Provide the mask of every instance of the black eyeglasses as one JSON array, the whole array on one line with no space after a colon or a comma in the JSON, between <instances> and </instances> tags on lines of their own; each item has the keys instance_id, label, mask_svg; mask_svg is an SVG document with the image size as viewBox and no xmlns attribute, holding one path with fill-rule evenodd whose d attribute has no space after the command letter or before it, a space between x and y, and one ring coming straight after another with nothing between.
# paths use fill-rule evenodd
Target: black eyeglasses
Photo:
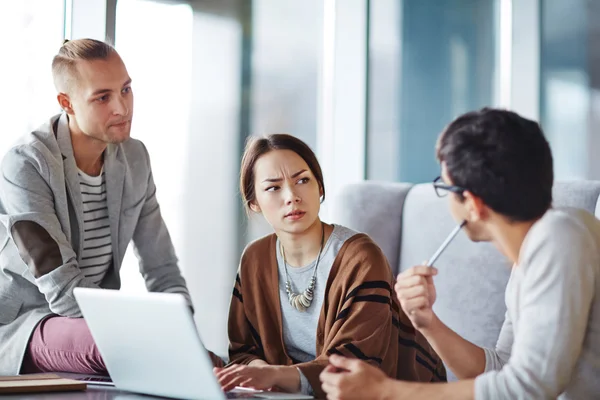
<instances>
[{"instance_id":1,"label":"black eyeglasses","mask_svg":"<svg viewBox=\"0 0 600 400\"><path fill-rule=\"evenodd\" d=\"M452 192L457 194L461 194L467 190L467 189L458 186L448 185L444 183L439 175L433 182L433 186L437 196L440 197L444 197L448 195L448 192Z\"/></svg>"}]
</instances>

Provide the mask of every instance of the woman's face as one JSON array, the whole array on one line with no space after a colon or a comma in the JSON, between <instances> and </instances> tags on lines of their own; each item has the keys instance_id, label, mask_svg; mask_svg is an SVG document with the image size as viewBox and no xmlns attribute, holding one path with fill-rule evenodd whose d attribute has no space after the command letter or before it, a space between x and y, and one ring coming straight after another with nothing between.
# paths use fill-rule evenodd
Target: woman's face
<instances>
[{"instance_id":1,"label":"woman's face","mask_svg":"<svg viewBox=\"0 0 600 400\"><path fill-rule=\"evenodd\" d=\"M254 184L256 196L255 202L250 205L253 211L262 213L266 219L276 232L301 233L305 231L317 220L320 207L320 199L322 191L315 177L306 162L296 153L290 150L273 150L261 156L254 165Z\"/></svg>"}]
</instances>

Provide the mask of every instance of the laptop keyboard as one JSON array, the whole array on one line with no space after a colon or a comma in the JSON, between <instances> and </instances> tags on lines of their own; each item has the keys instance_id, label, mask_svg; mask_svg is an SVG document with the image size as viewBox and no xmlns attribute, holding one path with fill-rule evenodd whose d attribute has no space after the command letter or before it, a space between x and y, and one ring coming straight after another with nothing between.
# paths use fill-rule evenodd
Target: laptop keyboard
<instances>
[{"instance_id":1,"label":"laptop keyboard","mask_svg":"<svg viewBox=\"0 0 600 400\"><path fill-rule=\"evenodd\" d=\"M111 379L110 377L104 376L80 376L82 377L77 377L76 380L80 381L85 382L91 385L113 386L114 386L114 384Z\"/></svg>"},{"instance_id":2,"label":"laptop keyboard","mask_svg":"<svg viewBox=\"0 0 600 400\"><path fill-rule=\"evenodd\" d=\"M226 398L229 399L250 399L255 398L253 393L249 393L231 392L227 392L226 394Z\"/></svg>"},{"instance_id":3,"label":"laptop keyboard","mask_svg":"<svg viewBox=\"0 0 600 400\"><path fill-rule=\"evenodd\" d=\"M110 377L102 376L88 376L79 378L77 379L81 381L98 382L104 382L108 383L112 382L111 378Z\"/></svg>"}]
</instances>

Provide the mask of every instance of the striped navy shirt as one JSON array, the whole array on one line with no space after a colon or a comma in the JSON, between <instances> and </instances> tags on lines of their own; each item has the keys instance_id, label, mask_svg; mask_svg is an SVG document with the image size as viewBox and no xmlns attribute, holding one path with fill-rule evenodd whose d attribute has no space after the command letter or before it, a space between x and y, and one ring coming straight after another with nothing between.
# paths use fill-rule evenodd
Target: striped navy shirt
<instances>
[{"instance_id":1,"label":"striped navy shirt","mask_svg":"<svg viewBox=\"0 0 600 400\"><path fill-rule=\"evenodd\" d=\"M83 203L84 221L84 243L79 266L85 276L97 284L101 282L112 263L112 245L108 212L105 179L105 174L103 170L99 176L89 176L79 169L80 189Z\"/></svg>"}]
</instances>

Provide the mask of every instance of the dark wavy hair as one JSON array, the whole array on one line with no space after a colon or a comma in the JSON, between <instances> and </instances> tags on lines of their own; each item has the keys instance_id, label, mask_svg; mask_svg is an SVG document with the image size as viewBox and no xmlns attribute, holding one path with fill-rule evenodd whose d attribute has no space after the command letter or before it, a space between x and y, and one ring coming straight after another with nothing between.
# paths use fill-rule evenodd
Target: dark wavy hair
<instances>
[{"instance_id":1,"label":"dark wavy hair","mask_svg":"<svg viewBox=\"0 0 600 400\"><path fill-rule=\"evenodd\" d=\"M436 153L438 160L444 163L452 183L468 190L483 200L490 208L514 221L528 221L541 217L552 205L553 169L553 160L550 147L538 123L522 117L512 111L484 108L460 116L448 125L438 139Z\"/></svg>"}]
</instances>

